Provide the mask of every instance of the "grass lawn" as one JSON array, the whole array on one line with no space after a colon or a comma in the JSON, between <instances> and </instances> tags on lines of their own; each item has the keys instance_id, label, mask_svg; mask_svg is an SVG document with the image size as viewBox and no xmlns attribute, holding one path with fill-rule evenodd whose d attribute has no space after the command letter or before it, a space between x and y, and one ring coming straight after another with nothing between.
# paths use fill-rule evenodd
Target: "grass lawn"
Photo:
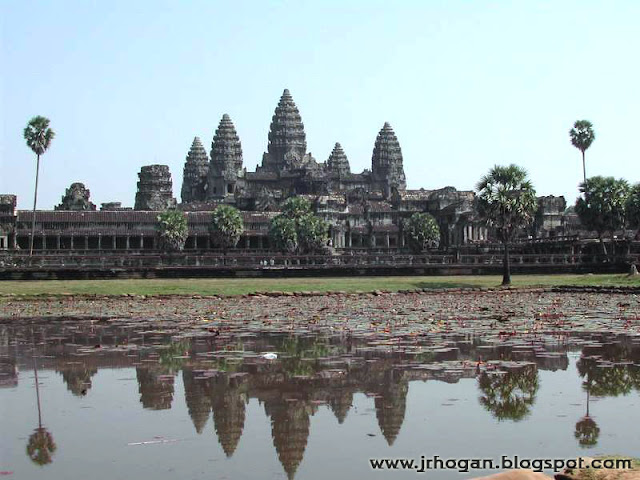
<instances>
[{"instance_id":1,"label":"grass lawn","mask_svg":"<svg viewBox=\"0 0 640 480\"><path fill-rule=\"evenodd\" d=\"M501 276L394 276L390 277L335 277L232 279L220 278L194 279L147 279L101 280L41 281L0 281L0 295L13 294L27 295L88 294L113 295L124 294L150 295L171 294L191 294L210 295L214 294L235 295L257 292L278 291L344 291L348 292L382 290L396 291L405 289L426 288L497 287L501 282ZM640 277L629 277L624 274L614 274L590 275L516 275L512 277L513 287L577 285L588 286L640 286Z\"/></svg>"}]
</instances>

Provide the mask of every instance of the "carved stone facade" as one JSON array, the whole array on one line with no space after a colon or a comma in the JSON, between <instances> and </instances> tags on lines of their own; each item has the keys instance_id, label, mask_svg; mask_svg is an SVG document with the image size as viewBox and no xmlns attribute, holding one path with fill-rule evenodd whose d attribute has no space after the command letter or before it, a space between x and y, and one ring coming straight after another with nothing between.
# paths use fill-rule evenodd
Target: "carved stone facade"
<instances>
[{"instance_id":1,"label":"carved stone facade","mask_svg":"<svg viewBox=\"0 0 640 480\"><path fill-rule=\"evenodd\" d=\"M165 165L151 165L142 167L140 173L138 174L139 178L135 200L134 210L145 210L160 211L175 208L177 202L172 193L172 181L169 167Z\"/></svg>"},{"instance_id":2,"label":"carved stone facade","mask_svg":"<svg viewBox=\"0 0 640 480\"><path fill-rule=\"evenodd\" d=\"M65 193L62 197L62 203L54 208L56 210L79 211L96 210L96 206L89 200L90 196L90 192L83 183L77 182L76 183L72 183L70 187L66 189Z\"/></svg>"}]
</instances>

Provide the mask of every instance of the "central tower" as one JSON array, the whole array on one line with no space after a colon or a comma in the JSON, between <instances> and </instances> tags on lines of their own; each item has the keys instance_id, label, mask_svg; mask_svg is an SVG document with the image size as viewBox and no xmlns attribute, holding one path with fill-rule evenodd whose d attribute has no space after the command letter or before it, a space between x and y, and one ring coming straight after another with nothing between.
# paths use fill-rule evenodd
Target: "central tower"
<instances>
[{"instance_id":1,"label":"central tower","mask_svg":"<svg viewBox=\"0 0 640 480\"><path fill-rule=\"evenodd\" d=\"M299 167L305 157L307 147L304 126L298 109L288 89L285 89L275 110L270 127L268 138L268 151L263 156L262 169L278 172Z\"/></svg>"}]
</instances>

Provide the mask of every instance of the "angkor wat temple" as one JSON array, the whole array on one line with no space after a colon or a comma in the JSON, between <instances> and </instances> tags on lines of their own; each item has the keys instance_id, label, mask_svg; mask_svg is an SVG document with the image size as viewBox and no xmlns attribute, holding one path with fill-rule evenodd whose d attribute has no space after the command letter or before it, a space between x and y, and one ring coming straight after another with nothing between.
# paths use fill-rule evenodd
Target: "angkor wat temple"
<instances>
[{"instance_id":1,"label":"angkor wat temple","mask_svg":"<svg viewBox=\"0 0 640 480\"><path fill-rule=\"evenodd\" d=\"M491 233L477 215L474 192L447 187L435 190L407 190L400 143L390 124L384 123L374 142L370 169L357 173L352 172L347 155L338 142L325 162L319 162L308 152L304 126L298 109L289 91L284 90L273 116L269 131L267 149L255 171L246 171L241 143L230 116L223 115L213 137L209 155L199 138L195 138L186 156L180 204L174 199L170 169L165 165L142 166L133 209L122 207L120 202L103 203L99 212L89 198L89 190L80 182L73 183L53 211L37 211L34 244L35 250L148 250L156 248L157 212L175 207L187 212L190 233L185 249L211 249L209 230L210 212L222 203L234 205L243 212L245 231L237 247L255 249L269 248L268 223L277 213L282 202L290 196L305 196L310 200L316 213L330 224L330 243L334 248L397 249L406 246L401 221L416 212L429 212L438 220L441 232L441 248L491 240ZM28 249L32 212L17 209L14 195L0 195L0 249ZM567 234L564 197L542 197L537 223L529 234L536 236L550 236Z\"/></svg>"}]
</instances>

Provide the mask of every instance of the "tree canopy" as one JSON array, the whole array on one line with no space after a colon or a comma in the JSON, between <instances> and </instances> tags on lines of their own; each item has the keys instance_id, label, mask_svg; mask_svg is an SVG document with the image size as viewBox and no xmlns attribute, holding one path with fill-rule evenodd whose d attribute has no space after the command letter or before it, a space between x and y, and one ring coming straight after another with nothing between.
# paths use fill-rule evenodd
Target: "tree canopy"
<instances>
[{"instance_id":1,"label":"tree canopy","mask_svg":"<svg viewBox=\"0 0 640 480\"><path fill-rule=\"evenodd\" d=\"M158 222L158 230L160 241L160 248L169 251L181 251L184 247L188 234L188 227L186 215L182 212L174 210L161 213L157 218Z\"/></svg>"},{"instance_id":2,"label":"tree canopy","mask_svg":"<svg viewBox=\"0 0 640 480\"><path fill-rule=\"evenodd\" d=\"M54 131L49 127L50 123L50 120L42 116L36 116L31 119L24 130L24 138L26 141L28 147L38 156L43 154L49 147L55 135Z\"/></svg>"},{"instance_id":3,"label":"tree canopy","mask_svg":"<svg viewBox=\"0 0 640 480\"><path fill-rule=\"evenodd\" d=\"M580 189L584 196L576 199L575 210L581 222L586 228L596 231L601 238L607 232L612 233L625 227L625 209L629 192L629 186L626 180L609 177L596 176L589 178L581 184Z\"/></svg>"},{"instance_id":4,"label":"tree canopy","mask_svg":"<svg viewBox=\"0 0 640 480\"><path fill-rule=\"evenodd\" d=\"M512 164L508 166L495 166L477 183L478 197L478 209L481 216L486 219L488 225L495 229L500 241L505 242L511 241L518 231L532 223L537 207L537 201L535 189L527 178L526 170L516 165Z\"/></svg>"},{"instance_id":5,"label":"tree canopy","mask_svg":"<svg viewBox=\"0 0 640 480\"><path fill-rule=\"evenodd\" d=\"M244 225L241 213L234 207L227 205L220 205L213 211L211 222L211 234L215 244L223 249L232 248L236 246L244 230Z\"/></svg>"},{"instance_id":6,"label":"tree canopy","mask_svg":"<svg viewBox=\"0 0 640 480\"><path fill-rule=\"evenodd\" d=\"M290 197L282 204L282 213L273 219L270 226L270 236L276 248L290 253L299 252L307 253L320 252L325 248L328 238L328 224L313 213L311 204L307 199L300 197Z\"/></svg>"},{"instance_id":7,"label":"tree canopy","mask_svg":"<svg viewBox=\"0 0 640 480\"><path fill-rule=\"evenodd\" d=\"M305 252L319 252L323 250L326 245L328 238L327 232L328 230L328 225L320 218L311 213L307 213L297 219L297 232L300 249Z\"/></svg>"},{"instance_id":8,"label":"tree canopy","mask_svg":"<svg viewBox=\"0 0 640 480\"><path fill-rule=\"evenodd\" d=\"M299 247L298 240L296 221L283 215L279 215L271 221L269 234L274 245L277 249L289 253L293 253L297 251Z\"/></svg>"},{"instance_id":9,"label":"tree canopy","mask_svg":"<svg viewBox=\"0 0 640 480\"><path fill-rule=\"evenodd\" d=\"M573 146L580 150L582 154L583 170L583 176L585 182L587 178L586 175L585 152L591 145L595 139L595 135L592 124L587 120L579 120L574 123L574 127L569 131L570 138Z\"/></svg>"},{"instance_id":10,"label":"tree canopy","mask_svg":"<svg viewBox=\"0 0 640 480\"><path fill-rule=\"evenodd\" d=\"M312 206L309 200L303 197L296 196L286 199L281 208L282 215L288 218L297 219L305 215L312 213Z\"/></svg>"},{"instance_id":11,"label":"tree canopy","mask_svg":"<svg viewBox=\"0 0 640 480\"><path fill-rule=\"evenodd\" d=\"M429 248L438 248L440 237L440 230L436 220L430 213L420 213L416 212L408 219L404 222L404 231L408 239L410 248L416 252L421 252Z\"/></svg>"},{"instance_id":12,"label":"tree canopy","mask_svg":"<svg viewBox=\"0 0 640 480\"><path fill-rule=\"evenodd\" d=\"M595 134L592 123L587 120L579 120L575 122L573 127L569 133L572 145L584 153L591 145L595 139Z\"/></svg>"}]
</instances>

